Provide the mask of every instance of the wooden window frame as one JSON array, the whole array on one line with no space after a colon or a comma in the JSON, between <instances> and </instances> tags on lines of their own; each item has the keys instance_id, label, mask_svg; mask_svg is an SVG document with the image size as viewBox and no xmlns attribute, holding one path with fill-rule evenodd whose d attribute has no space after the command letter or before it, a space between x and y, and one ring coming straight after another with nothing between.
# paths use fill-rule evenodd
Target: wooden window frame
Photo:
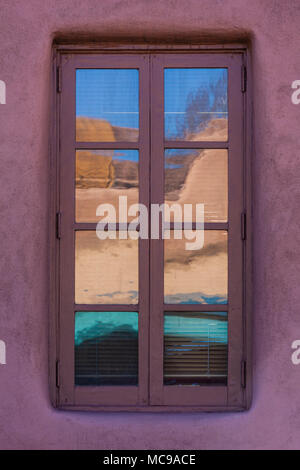
<instances>
[{"instance_id":1,"label":"wooden window frame","mask_svg":"<svg viewBox=\"0 0 300 470\"><path fill-rule=\"evenodd\" d=\"M51 403L56 407L69 410L130 411L240 411L250 408L252 394L251 317L252 284L251 275L251 89L249 52L244 44L207 46L194 44L176 46L152 45L104 44L100 45L55 45L53 49L52 81L53 85L50 166L51 203L50 208L50 341L49 368ZM61 252L69 259L74 259L74 230L96 229L96 223L74 223L74 199L70 198L74 187L74 148L99 148L99 143L75 143L75 68L136 68L140 69L140 135L138 143L128 142L101 143L101 148L138 149L140 153L140 201L147 205L163 202L164 148L226 148L229 152L229 212L228 223L205 223L205 229L228 229L229 282L228 305L164 305L162 288L163 268L163 240L139 240L140 257L147 263L139 261L141 299L139 306L102 306L84 305L76 306L78 311L143 311L139 316L139 386L74 387L74 300L74 261L61 264ZM227 386L163 386L163 311L228 311L228 346L229 350ZM163 108L163 67L185 67L226 67L228 71L228 95L229 113L228 142L196 142L164 141ZM158 92L150 94L146 77L151 75L152 87ZM61 216L61 205L69 208ZM150 146L150 134L156 136ZM148 176L151 163L151 182ZM147 110L147 105L151 110L151 118Z\"/></svg>"}]
</instances>

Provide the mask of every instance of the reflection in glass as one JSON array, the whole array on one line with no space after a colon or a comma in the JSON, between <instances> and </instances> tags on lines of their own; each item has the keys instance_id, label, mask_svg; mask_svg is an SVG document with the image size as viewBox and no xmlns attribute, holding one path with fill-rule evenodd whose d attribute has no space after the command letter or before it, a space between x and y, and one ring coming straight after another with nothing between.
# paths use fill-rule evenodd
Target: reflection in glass
<instances>
[{"instance_id":1,"label":"reflection in glass","mask_svg":"<svg viewBox=\"0 0 300 470\"><path fill-rule=\"evenodd\" d=\"M92 386L105 385L138 385L138 312L76 312L75 317L75 385L88 385Z\"/></svg>"},{"instance_id":2,"label":"reflection in glass","mask_svg":"<svg viewBox=\"0 0 300 470\"><path fill-rule=\"evenodd\" d=\"M205 222L226 222L228 211L228 158L226 149L169 149L165 151L165 202L169 204L177 203L183 208L184 204L193 204L193 218L186 218L186 221L195 221L195 210L196 204L204 203L204 218Z\"/></svg>"},{"instance_id":3,"label":"reflection in glass","mask_svg":"<svg viewBox=\"0 0 300 470\"><path fill-rule=\"evenodd\" d=\"M139 72L135 69L78 69L76 72L76 141L91 142L138 141L139 114Z\"/></svg>"},{"instance_id":4,"label":"reflection in glass","mask_svg":"<svg viewBox=\"0 0 300 470\"><path fill-rule=\"evenodd\" d=\"M190 230L186 231L188 239L186 239L184 233L182 239L173 239L171 230L171 238L164 240L164 300L166 304L226 304L228 295L228 251L227 242L228 236L227 231L207 230L204 231L204 244L203 248L190 250L186 249L186 243L193 243L197 242L197 236L201 239L199 230L196 234Z\"/></svg>"},{"instance_id":5,"label":"reflection in glass","mask_svg":"<svg viewBox=\"0 0 300 470\"><path fill-rule=\"evenodd\" d=\"M138 304L138 240L124 239L110 239L100 240L97 236L95 231L76 231L75 258L75 302L79 304ZM125 236L127 232L119 232L115 233L108 231L108 236Z\"/></svg>"},{"instance_id":6,"label":"reflection in glass","mask_svg":"<svg viewBox=\"0 0 300 470\"><path fill-rule=\"evenodd\" d=\"M204 312L200 313L192 312L170 312L165 313L164 324L164 385L187 385L216 384L226 384L227 378L228 336L227 312Z\"/></svg>"},{"instance_id":7,"label":"reflection in glass","mask_svg":"<svg viewBox=\"0 0 300 470\"><path fill-rule=\"evenodd\" d=\"M138 150L76 150L76 222L95 222L100 219L96 215L96 210L99 204L103 204L108 203L113 205L116 210L117 219L119 219L119 196L127 196L127 203L128 207L132 204L138 203L138 188L139 184L138 175L138 165L139 154Z\"/></svg>"},{"instance_id":8,"label":"reflection in glass","mask_svg":"<svg viewBox=\"0 0 300 470\"><path fill-rule=\"evenodd\" d=\"M165 138L170 140L203 141L227 141L228 135L227 74L227 69L209 68L187 68L175 69L167 68L165 71L165 90L164 94L165 102Z\"/></svg>"}]
</instances>

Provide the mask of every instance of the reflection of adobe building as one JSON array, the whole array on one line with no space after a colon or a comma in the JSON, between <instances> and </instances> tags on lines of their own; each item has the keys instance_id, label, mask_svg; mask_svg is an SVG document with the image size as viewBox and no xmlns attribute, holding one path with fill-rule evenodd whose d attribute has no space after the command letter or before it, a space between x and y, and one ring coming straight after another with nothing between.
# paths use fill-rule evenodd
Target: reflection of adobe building
<instances>
[{"instance_id":1,"label":"reflection of adobe building","mask_svg":"<svg viewBox=\"0 0 300 470\"><path fill-rule=\"evenodd\" d=\"M227 297L227 232L212 230L205 232L204 249L189 251L185 249L185 240L165 240L165 295L171 302L180 303L184 301L212 303L224 303ZM210 149L209 150L167 151L165 161L165 191L167 203L191 204L204 203L205 222L226 222L228 201L227 192L227 149ZM138 185L144 182L138 182L138 161L115 157L112 151L95 151L81 150L77 152L76 169L76 211L77 221L97 222L96 209L100 203L109 203L115 206L118 218L119 196L128 196L128 205L138 202ZM111 262L105 242L100 245L96 238L92 240L89 234L82 233L78 242L77 259L82 268L77 271L78 289L82 295L80 300L83 304L89 300L95 301L98 294L98 284L93 287L93 280L100 276L104 292L111 293L112 287L119 297L121 292L123 303L131 303L133 289L137 289L137 253L135 241L128 240L123 246L123 254L117 247L114 256L118 259L118 263L125 263L131 274L131 280L123 279L122 285L117 285L99 270L95 276L91 270L97 259L101 265ZM107 121L97 119L77 118L77 141L107 139L121 138L118 133L122 133L122 140L137 140L137 131L132 129L122 129L110 125ZM193 138L207 140L225 139L227 134L227 119L213 119L202 133ZM86 281L87 277L90 281L88 287Z\"/></svg>"},{"instance_id":2,"label":"reflection of adobe building","mask_svg":"<svg viewBox=\"0 0 300 470\"><path fill-rule=\"evenodd\" d=\"M190 251L185 250L185 240L171 240L165 242L165 300L169 303L226 303L227 291L227 237L223 231L210 231L205 234L205 245L202 250ZM205 222L227 222L227 150L177 150L165 151L165 195L167 203L192 204L205 203ZM107 297L102 295L104 301L134 303L133 288L138 290L137 247L135 241L126 240L126 247L115 248L106 241L100 241L83 232L78 240L77 260L84 260L85 269L77 269L78 303L99 302L99 275L101 278L101 286ZM211 315L206 318L202 313L203 331L197 331L198 323L193 336L181 326L181 334L172 329L165 334L164 376L167 384L175 383L180 376L180 383L198 382L215 381L226 381L227 365L227 331L218 337L218 329L226 324L222 315ZM89 385L122 384L135 384L137 380L137 361L138 341L137 332L125 324L120 327L112 324L109 332L101 333L101 321L83 334L80 342L75 347L76 383ZM95 215L98 204L105 202L114 205L117 213L119 196L128 196L128 204L138 202L138 162L118 157L113 151L99 151L79 150L76 159L76 188L77 216L96 221ZM77 141L137 141L138 130L111 126L106 120L83 118L77 118L76 133ZM225 140L227 135L227 119L213 119L200 135L194 135L192 140ZM131 279L122 280L118 286L118 279L110 279L107 270L104 274L95 266L108 265L113 261L109 256L112 250L117 259L119 269L125 258L126 272L130 269ZM177 318L170 316L171 326ZM98 280L93 286L93 278ZM203 290L199 293L199 284Z\"/></svg>"},{"instance_id":3,"label":"reflection of adobe building","mask_svg":"<svg viewBox=\"0 0 300 470\"><path fill-rule=\"evenodd\" d=\"M209 150L182 152L178 151L166 152L165 165L165 186L166 202L176 201L181 204L188 203L192 204L205 203L205 222L222 222L227 221L227 155L226 150ZM129 189L138 188L138 163L123 159L113 158L113 151L94 151L82 150L77 152L76 165L76 189L100 188ZM134 129L128 129L110 125L108 121L81 117L76 119L76 141L130 141L136 141L138 137L138 131ZM195 135L189 140L225 140L227 133L227 119L213 119L201 134ZM85 205L85 220L88 218L87 209L90 217L95 218L95 211L91 212ZM87 197L92 208L96 208L99 202ZM107 196L105 202L115 203L115 199L112 195L111 202ZM80 205L84 203L79 194L80 202L78 210L80 212ZM137 192L135 196L138 203Z\"/></svg>"},{"instance_id":4,"label":"reflection of adobe building","mask_svg":"<svg viewBox=\"0 0 300 470\"><path fill-rule=\"evenodd\" d=\"M109 188L124 189L138 186L138 163L127 160L118 161L118 158L113 159L113 151L93 151L83 150L77 153L76 162L76 188ZM138 137L138 130L114 126L104 120L81 117L76 119L76 137L77 141L82 141L93 142L99 140L112 142L117 141L137 141Z\"/></svg>"}]
</instances>

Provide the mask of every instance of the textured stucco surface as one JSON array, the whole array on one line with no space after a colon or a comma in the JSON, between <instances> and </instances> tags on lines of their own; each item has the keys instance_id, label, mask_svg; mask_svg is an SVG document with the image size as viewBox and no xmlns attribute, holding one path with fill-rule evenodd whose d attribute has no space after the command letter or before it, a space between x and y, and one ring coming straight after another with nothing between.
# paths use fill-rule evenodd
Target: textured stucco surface
<instances>
[{"instance_id":1,"label":"textured stucco surface","mask_svg":"<svg viewBox=\"0 0 300 470\"><path fill-rule=\"evenodd\" d=\"M0 105L0 129L1 169L0 200L2 221L0 250L1 278L0 338L7 344L7 365L0 365L0 449L48 449L193 448L204 449L251 448L300 448L300 368L291 363L291 342L300 338L300 288L299 284L300 246L299 214L300 198L299 130L300 107L291 103L291 83L300 77L299 49L300 2L295 0L225 0L25 0L0 0L0 79L7 83L7 105ZM254 298L253 306L254 328L254 399L250 411L236 414L140 414L64 412L55 410L50 405L48 387L48 226L49 212L48 157L50 63L52 40L58 34L76 38L80 34L111 38L121 37L182 39L202 38L240 39L251 36L254 77L254 153L253 160L254 202Z\"/></svg>"}]
</instances>

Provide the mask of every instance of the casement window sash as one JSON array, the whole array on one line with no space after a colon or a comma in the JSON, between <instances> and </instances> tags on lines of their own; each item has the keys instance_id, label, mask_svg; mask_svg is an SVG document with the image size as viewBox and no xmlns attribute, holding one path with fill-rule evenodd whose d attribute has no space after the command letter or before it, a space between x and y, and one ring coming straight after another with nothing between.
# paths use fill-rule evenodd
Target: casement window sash
<instances>
[{"instance_id":1,"label":"casement window sash","mask_svg":"<svg viewBox=\"0 0 300 470\"><path fill-rule=\"evenodd\" d=\"M246 365L249 337L245 330L246 319L249 309L249 302L246 297L250 291L245 279L249 272L250 239L246 232L249 228L249 197L245 195L247 172L245 165L246 126L245 105L245 56L242 51L234 53L188 51L174 51L167 53L158 50L150 53L144 51L124 53L57 53L54 68L59 70L56 76L56 116L60 120L54 140L60 144L55 146L58 179L55 253L56 251L57 294L54 312L57 340L52 342L55 351L56 377L56 405L63 408L100 409L127 409L151 411L169 409L211 410L242 409L246 407ZM164 256L163 240L139 240L139 305L76 305L74 288L75 258L75 231L95 230L96 223L75 223L75 151L81 149L135 149L139 151L139 201L149 209L151 204L162 204L164 200L164 151L169 148L228 149L228 223L204 223L205 230L228 230L228 304L165 305L163 288ZM98 312L117 311L137 311L139 316L138 350L139 360L139 386L74 386L74 316L76 311ZM167 386L163 384L163 325L164 311L228 312L228 372L227 385L179 386ZM140 121L138 142L76 142L75 125L76 68L135 68L139 70ZM164 115L163 78L164 68L226 68L228 72L228 142L174 141L164 139Z\"/></svg>"}]
</instances>

